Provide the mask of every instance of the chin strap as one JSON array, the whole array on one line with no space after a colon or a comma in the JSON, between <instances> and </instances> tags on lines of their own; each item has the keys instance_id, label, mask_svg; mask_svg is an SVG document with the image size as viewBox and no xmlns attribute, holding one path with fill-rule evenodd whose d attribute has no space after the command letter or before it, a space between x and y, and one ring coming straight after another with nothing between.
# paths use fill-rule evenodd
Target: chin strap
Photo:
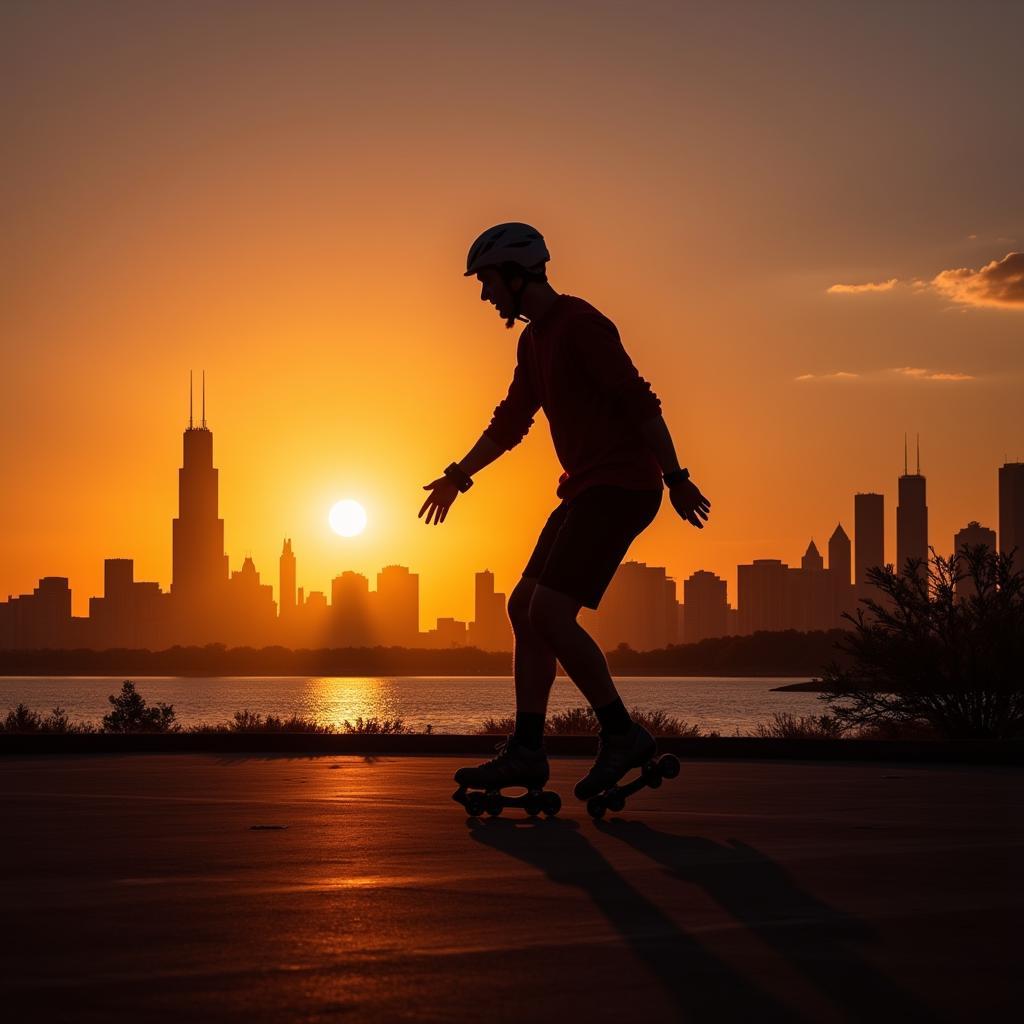
<instances>
[{"instance_id":1,"label":"chin strap","mask_svg":"<svg viewBox=\"0 0 1024 1024\"><path fill-rule=\"evenodd\" d=\"M522 315L521 309L523 296L530 282L542 282L547 280L546 275L543 270L539 273L529 271L522 267L516 266L508 269L502 269L502 278L509 291L513 296L514 303L512 313L506 320L505 325L507 329L511 329L517 321L529 324L529 318ZM518 292L512 292L510 280L517 277L523 280Z\"/></svg>"}]
</instances>

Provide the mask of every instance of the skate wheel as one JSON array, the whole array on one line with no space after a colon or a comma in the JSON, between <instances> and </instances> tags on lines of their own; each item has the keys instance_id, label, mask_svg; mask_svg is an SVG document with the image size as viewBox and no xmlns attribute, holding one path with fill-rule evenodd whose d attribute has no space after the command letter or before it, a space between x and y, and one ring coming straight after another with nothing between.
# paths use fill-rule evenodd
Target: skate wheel
<instances>
[{"instance_id":1,"label":"skate wheel","mask_svg":"<svg viewBox=\"0 0 1024 1024\"><path fill-rule=\"evenodd\" d=\"M529 797L524 804L524 808L527 815L531 817L535 817L542 811L542 802L539 796L535 797Z\"/></svg>"},{"instance_id":2,"label":"skate wheel","mask_svg":"<svg viewBox=\"0 0 1024 1024\"><path fill-rule=\"evenodd\" d=\"M606 809L604 801L600 796L594 796L587 803L587 812L596 820L601 819L604 815Z\"/></svg>"},{"instance_id":3,"label":"skate wheel","mask_svg":"<svg viewBox=\"0 0 1024 1024\"><path fill-rule=\"evenodd\" d=\"M647 786L652 789L657 789L662 783L662 776L655 771L646 776L645 781Z\"/></svg>"},{"instance_id":4,"label":"skate wheel","mask_svg":"<svg viewBox=\"0 0 1024 1024\"><path fill-rule=\"evenodd\" d=\"M658 763L660 773L663 778L671 779L677 777L680 771L680 761L675 755L667 754L661 757Z\"/></svg>"},{"instance_id":5,"label":"skate wheel","mask_svg":"<svg viewBox=\"0 0 1024 1024\"><path fill-rule=\"evenodd\" d=\"M479 817L484 813L485 807L485 801L482 795L478 793L470 793L465 798L464 803L467 813L472 817Z\"/></svg>"},{"instance_id":6,"label":"skate wheel","mask_svg":"<svg viewBox=\"0 0 1024 1024\"><path fill-rule=\"evenodd\" d=\"M622 811L625 806L625 798L617 793L605 796L605 802L609 810L616 813Z\"/></svg>"},{"instance_id":7,"label":"skate wheel","mask_svg":"<svg viewBox=\"0 0 1024 1024\"><path fill-rule=\"evenodd\" d=\"M499 817L503 809L503 804L499 796L495 796L486 797L485 802L486 813L492 817Z\"/></svg>"},{"instance_id":8,"label":"skate wheel","mask_svg":"<svg viewBox=\"0 0 1024 1024\"><path fill-rule=\"evenodd\" d=\"M557 814L561 808L561 797L556 793L551 792L544 795L543 802L543 811L549 817Z\"/></svg>"}]
</instances>

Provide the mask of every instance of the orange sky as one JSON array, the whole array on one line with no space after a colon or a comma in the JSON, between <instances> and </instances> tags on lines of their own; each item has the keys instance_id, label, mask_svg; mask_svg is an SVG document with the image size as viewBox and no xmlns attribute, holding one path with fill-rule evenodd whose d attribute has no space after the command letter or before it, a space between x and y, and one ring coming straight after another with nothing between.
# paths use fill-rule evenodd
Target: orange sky
<instances>
[{"instance_id":1,"label":"orange sky","mask_svg":"<svg viewBox=\"0 0 1024 1024\"><path fill-rule=\"evenodd\" d=\"M138 578L170 583L170 540L190 368L205 368L231 568L249 554L275 587L282 537L293 537L300 586L327 590L333 574L399 562L420 573L423 628L439 614L471 615L473 570L492 568L503 590L512 587L552 506L558 470L542 415L524 444L487 469L436 530L417 520L423 485L473 444L511 379L516 341L461 273L468 242L490 222L523 218L546 233L554 287L585 297L617 322L627 349L660 398L683 461L714 504L711 525L700 535L664 508L629 556L666 566L678 580L703 567L735 579L735 563L765 556L796 561L812 535L822 549L837 520L851 533L854 490L886 493L890 558L903 433L921 433L934 545L944 552L969 518L996 527L996 469L1006 458L1024 458L1024 295L1006 255L1024 250L1019 106L1024 12L1009 5L734 5L522 3L512 12L473 4L48 4L6 4L0 14L4 167L0 188L0 349L2 353L0 595L29 591L41 575L69 575L79 615L100 591L104 556L135 557ZM365 503L371 527L355 540L332 535L326 510L342 496Z\"/></svg>"}]
</instances>

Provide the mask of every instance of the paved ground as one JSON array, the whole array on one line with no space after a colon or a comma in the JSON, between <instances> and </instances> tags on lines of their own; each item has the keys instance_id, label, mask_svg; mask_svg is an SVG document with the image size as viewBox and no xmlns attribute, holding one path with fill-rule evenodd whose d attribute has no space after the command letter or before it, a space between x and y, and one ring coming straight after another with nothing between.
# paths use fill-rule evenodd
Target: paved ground
<instances>
[{"instance_id":1,"label":"paved ground","mask_svg":"<svg viewBox=\"0 0 1024 1024\"><path fill-rule=\"evenodd\" d=\"M496 820L469 820L449 796L456 759L421 757L228 758L198 755L140 756L6 758L0 764L1 1006L10 1021L502 1021L765 1020L849 1021L1005 1019L1011 1006L1010 977L1021 969L1023 771L1010 768L963 768L749 761L687 763L680 778L634 797L623 813L595 826L568 795L585 762L555 759L552 784L568 799L558 819L530 822L515 810Z\"/></svg>"}]
</instances>

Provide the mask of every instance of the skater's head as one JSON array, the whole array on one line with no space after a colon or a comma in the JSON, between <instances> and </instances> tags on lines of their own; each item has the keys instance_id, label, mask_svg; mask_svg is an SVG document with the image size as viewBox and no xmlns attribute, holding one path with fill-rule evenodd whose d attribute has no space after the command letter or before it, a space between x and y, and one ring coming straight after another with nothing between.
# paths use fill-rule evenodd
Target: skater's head
<instances>
[{"instance_id":1,"label":"skater's head","mask_svg":"<svg viewBox=\"0 0 1024 1024\"><path fill-rule=\"evenodd\" d=\"M468 254L465 276L476 276L481 284L481 301L491 302L510 329L521 316L528 289L533 285L547 285L545 265L550 257L542 235L534 228L526 224L513 222L497 225L486 230L473 242Z\"/></svg>"}]
</instances>

